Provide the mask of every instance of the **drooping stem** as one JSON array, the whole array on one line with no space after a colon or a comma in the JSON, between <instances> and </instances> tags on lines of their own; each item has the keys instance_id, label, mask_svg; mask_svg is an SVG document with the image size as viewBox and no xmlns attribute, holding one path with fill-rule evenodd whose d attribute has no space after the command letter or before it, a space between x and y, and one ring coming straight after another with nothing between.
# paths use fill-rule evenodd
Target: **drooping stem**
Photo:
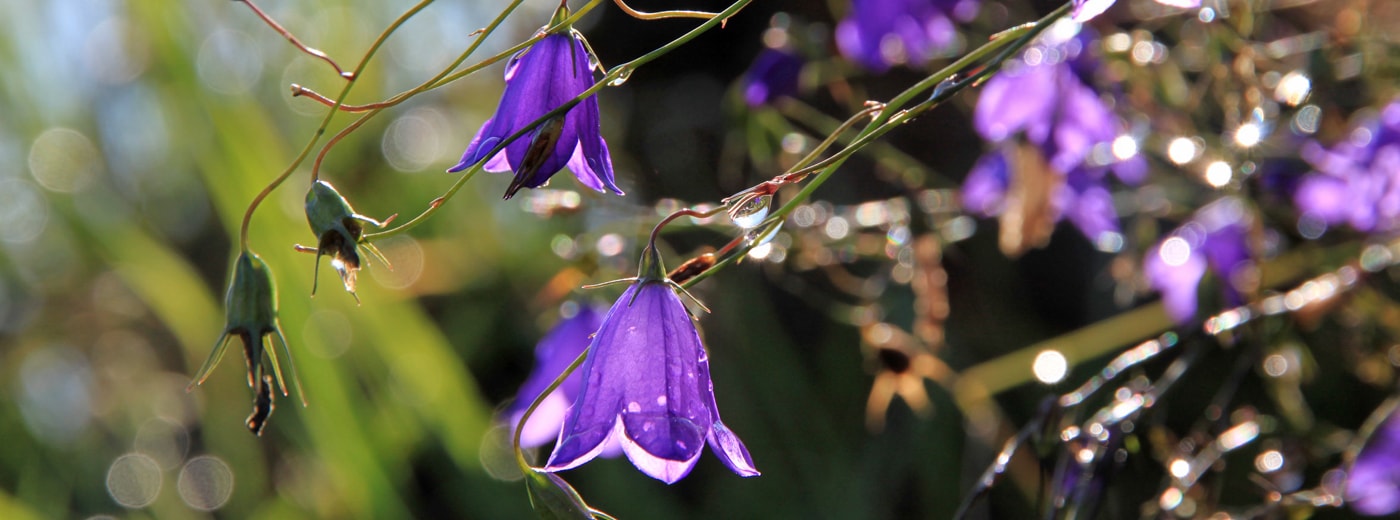
<instances>
[{"instance_id":1,"label":"drooping stem","mask_svg":"<svg viewBox=\"0 0 1400 520\"><path fill-rule=\"evenodd\" d=\"M592 347L584 349L563 372L552 381L550 385L539 394L525 410L516 426L512 441L516 461L523 473L527 473L534 468L525 460L521 444L522 433L531 416L542 403L544 399L557 389L586 359Z\"/></svg>"},{"instance_id":2,"label":"drooping stem","mask_svg":"<svg viewBox=\"0 0 1400 520\"><path fill-rule=\"evenodd\" d=\"M248 250L248 231L252 216L263 200L280 186L303 161L324 133L337 110L332 107L301 152L291 164L279 175L259 192L250 203L243 217L240 228L240 243L243 250ZM336 101L337 107L342 103L356 83L361 73L387 38L411 17L431 4L433 0L422 0L402 14L379 35L362 58Z\"/></svg>"},{"instance_id":3,"label":"drooping stem","mask_svg":"<svg viewBox=\"0 0 1400 520\"><path fill-rule=\"evenodd\" d=\"M718 206L708 211L702 211L691 208L684 208L676 211L664 218L655 225L649 237L648 247L654 248L657 239L662 228L669 223L683 216L688 216L699 219L712 217L727 209L723 206Z\"/></svg>"}]
</instances>

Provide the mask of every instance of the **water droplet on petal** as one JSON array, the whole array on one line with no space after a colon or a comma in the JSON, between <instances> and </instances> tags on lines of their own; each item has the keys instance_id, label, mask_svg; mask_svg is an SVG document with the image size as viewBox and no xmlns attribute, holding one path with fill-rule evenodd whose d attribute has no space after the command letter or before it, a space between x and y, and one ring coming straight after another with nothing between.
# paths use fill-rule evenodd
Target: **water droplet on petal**
<instances>
[{"instance_id":1,"label":"water droplet on petal","mask_svg":"<svg viewBox=\"0 0 1400 520\"><path fill-rule=\"evenodd\" d=\"M641 411L639 403L635 401L628 403L627 407L627 411L631 413L637 413Z\"/></svg>"},{"instance_id":2,"label":"water droplet on petal","mask_svg":"<svg viewBox=\"0 0 1400 520\"><path fill-rule=\"evenodd\" d=\"M668 402L667 397L668 396L662 395L658 397L656 401L658 406L666 406L667 402Z\"/></svg>"}]
</instances>

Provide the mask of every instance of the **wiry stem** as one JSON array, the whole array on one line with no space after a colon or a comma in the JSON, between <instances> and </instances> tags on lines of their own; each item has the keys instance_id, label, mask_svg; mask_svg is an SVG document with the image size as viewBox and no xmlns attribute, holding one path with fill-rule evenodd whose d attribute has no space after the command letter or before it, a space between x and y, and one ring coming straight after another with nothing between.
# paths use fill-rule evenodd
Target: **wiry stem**
<instances>
[{"instance_id":1,"label":"wiry stem","mask_svg":"<svg viewBox=\"0 0 1400 520\"><path fill-rule=\"evenodd\" d=\"M322 51L307 46L301 42L290 32L273 19L250 0L235 0L248 6L257 16L301 51L311 56L326 62L336 70L337 74L348 80L353 80L357 73L344 71L336 62Z\"/></svg>"},{"instance_id":2,"label":"wiry stem","mask_svg":"<svg viewBox=\"0 0 1400 520\"><path fill-rule=\"evenodd\" d=\"M638 11L630 7L622 0L614 0L614 3L627 14L636 18L644 20L655 20L671 18L686 18L709 19L716 17L718 14L709 12L686 10L675 10L655 12L646 12Z\"/></svg>"},{"instance_id":3,"label":"wiry stem","mask_svg":"<svg viewBox=\"0 0 1400 520\"><path fill-rule=\"evenodd\" d=\"M304 160L323 134L337 111L333 108L327 114L311 138L291 164L279 175L259 192L250 203L243 217L240 228L240 243L243 250L248 250L248 231L252 216L263 200L280 186ZM337 107L342 103L356 83L360 74L387 38L411 17L431 4L433 0L421 0L420 2L402 14L379 35L362 58L341 93L336 103Z\"/></svg>"}]
</instances>

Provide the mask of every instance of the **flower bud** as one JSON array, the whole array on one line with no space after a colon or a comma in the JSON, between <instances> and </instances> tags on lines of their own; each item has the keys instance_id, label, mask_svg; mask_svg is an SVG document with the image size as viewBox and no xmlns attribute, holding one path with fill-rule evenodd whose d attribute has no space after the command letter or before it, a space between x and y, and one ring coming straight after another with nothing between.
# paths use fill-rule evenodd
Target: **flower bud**
<instances>
[{"instance_id":1,"label":"flower bud","mask_svg":"<svg viewBox=\"0 0 1400 520\"><path fill-rule=\"evenodd\" d=\"M264 381L264 358L267 362L283 395L289 395L276 353L269 347L274 336L288 360L288 368L299 395L302 394L285 337L278 322L276 293L270 270L260 257L249 251L244 251L235 262L233 275L225 300L226 326L214 349L196 374L187 391L203 383L224 355L230 339L235 336L242 340L247 364L249 387L256 387L261 380L266 387L259 389L259 393L270 392L270 381ZM248 425L257 435L271 410L270 397L267 401L266 413L259 413L260 405L255 401L254 417L261 416L255 428L251 417ZM307 402L302 395L303 405Z\"/></svg>"},{"instance_id":2,"label":"flower bud","mask_svg":"<svg viewBox=\"0 0 1400 520\"><path fill-rule=\"evenodd\" d=\"M388 266L388 262L372 243L363 241L363 224L367 223L382 228L384 223L356 213L347 201L329 183L317 180L306 195L305 209L308 222L313 232L318 238L318 246L314 251L317 255L317 272L319 268L319 257L326 254L332 257L331 264L338 272L346 290L354 296L357 274L361 266L360 250L367 252ZM299 246L298 249L310 252L310 248ZM313 283L313 296L316 290Z\"/></svg>"}]
</instances>

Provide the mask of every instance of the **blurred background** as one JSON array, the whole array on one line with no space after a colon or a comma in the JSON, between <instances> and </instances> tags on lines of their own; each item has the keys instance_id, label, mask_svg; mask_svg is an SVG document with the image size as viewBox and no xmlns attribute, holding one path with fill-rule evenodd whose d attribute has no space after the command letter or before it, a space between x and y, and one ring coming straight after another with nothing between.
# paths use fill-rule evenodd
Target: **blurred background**
<instances>
[{"instance_id":1,"label":"blurred background","mask_svg":"<svg viewBox=\"0 0 1400 520\"><path fill-rule=\"evenodd\" d=\"M0 0L0 403L0 518L524 518L534 516L495 412L508 404L533 365L535 341L577 304L610 303L621 287L584 291L577 286L631 276L647 231L673 209L718 200L782 172L869 99L888 99L1004 28L1031 21L1059 6L1050 2L985 1L957 11L953 39L926 62L873 72L839 54L831 33L852 8L845 0L755 2L729 21L600 93L604 131L625 197L596 194L561 172L548 187L502 202L507 176L480 174L424 226L379 243L394 270L373 262L361 275L358 305L325 268L313 299L315 260L292 247L315 244L302 210L312 162L306 161L252 218L251 245L274 271L282 324L310 405L283 398L261 438L243 426L252 402L237 346L193 393L184 390L223 329L223 300L243 211L258 191L293 162L324 117L328 107L292 94L293 83L333 97L346 85L327 64L300 53L239 1ZM1359 233L1310 233L1275 189L1309 170L1296 156L1301 140L1334 141L1395 94L1397 9L1384 1L1215 2L1186 13L1143 0L1123 0L1085 31L1103 70L1094 80L1151 166L1147 184L1112 186L1123 230L1115 243L1091 242L1066 222L1055 227L1047 246L1010 259L998 248L998 222L961 214L954 191L987 146L972 128L975 88L856 155L770 243L692 290L714 313L699 316L724 422L744 440L763 476L740 479L707 453L690 476L671 487L647 477L623 459L601 459L562 474L594 506L621 518L943 518L951 516L1011 434L1046 417L1042 403L1093 376L1114 355L1172 326L1139 273L1143 251L1197 208L1225 193L1250 199L1272 243L1265 256L1291 258L1275 288L1336 268L1360 251ZM1183 347L1134 369L1132 376L1153 380L1183 351L1188 371L1093 476L1105 486L1083 516L1203 516L1265 504L1268 493L1318 486L1393 387L1397 332L1394 282L1383 272L1358 296L1308 322L1283 316L1227 339L1184 334ZM386 110L330 149L320 172L364 215L405 219L423 210L457 178L446 173L499 101L503 65L499 64ZM498 13L496 2L442 0L407 22L365 69L347 102L373 103L415 86L447 66ZM377 34L413 3L346 0L264 0L258 5L309 45L352 69ZM971 516L1016 519L1043 514L1061 452L1052 435L1027 445ZM1174 446L1183 438L1210 439L1239 420L1240 412L1262 425L1252 442L1211 464L1189 511L1159 509ZM606 68L642 55L696 26L696 20L639 21L605 3L577 24ZM764 47L786 47L805 60L796 94L753 107L743 101L746 70ZM743 233L722 218L668 228L664 246L671 266ZM466 63L475 63L522 41L547 22L557 3L529 0ZM1215 186L1192 171L1213 153L1225 161L1277 165L1279 174ZM1232 146L1223 141L1257 105L1268 131L1258 146ZM1276 85L1291 71L1311 80L1308 101L1273 100ZM1067 364L1058 376L1037 378L1031 362L1053 340ZM727 3L638 1L636 9L723 9ZM1168 156L1172 135L1194 142L1184 162ZM1282 351L1294 367L1274 375L1262 363ZM1261 469L1255 460L1272 450L1290 462ZM1212 313L1224 302L1207 285L1201 306ZM1097 323L1094 337L1061 335ZM338 113L331 133L359 116ZM1352 514L1325 507L1318 516Z\"/></svg>"}]
</instances>

